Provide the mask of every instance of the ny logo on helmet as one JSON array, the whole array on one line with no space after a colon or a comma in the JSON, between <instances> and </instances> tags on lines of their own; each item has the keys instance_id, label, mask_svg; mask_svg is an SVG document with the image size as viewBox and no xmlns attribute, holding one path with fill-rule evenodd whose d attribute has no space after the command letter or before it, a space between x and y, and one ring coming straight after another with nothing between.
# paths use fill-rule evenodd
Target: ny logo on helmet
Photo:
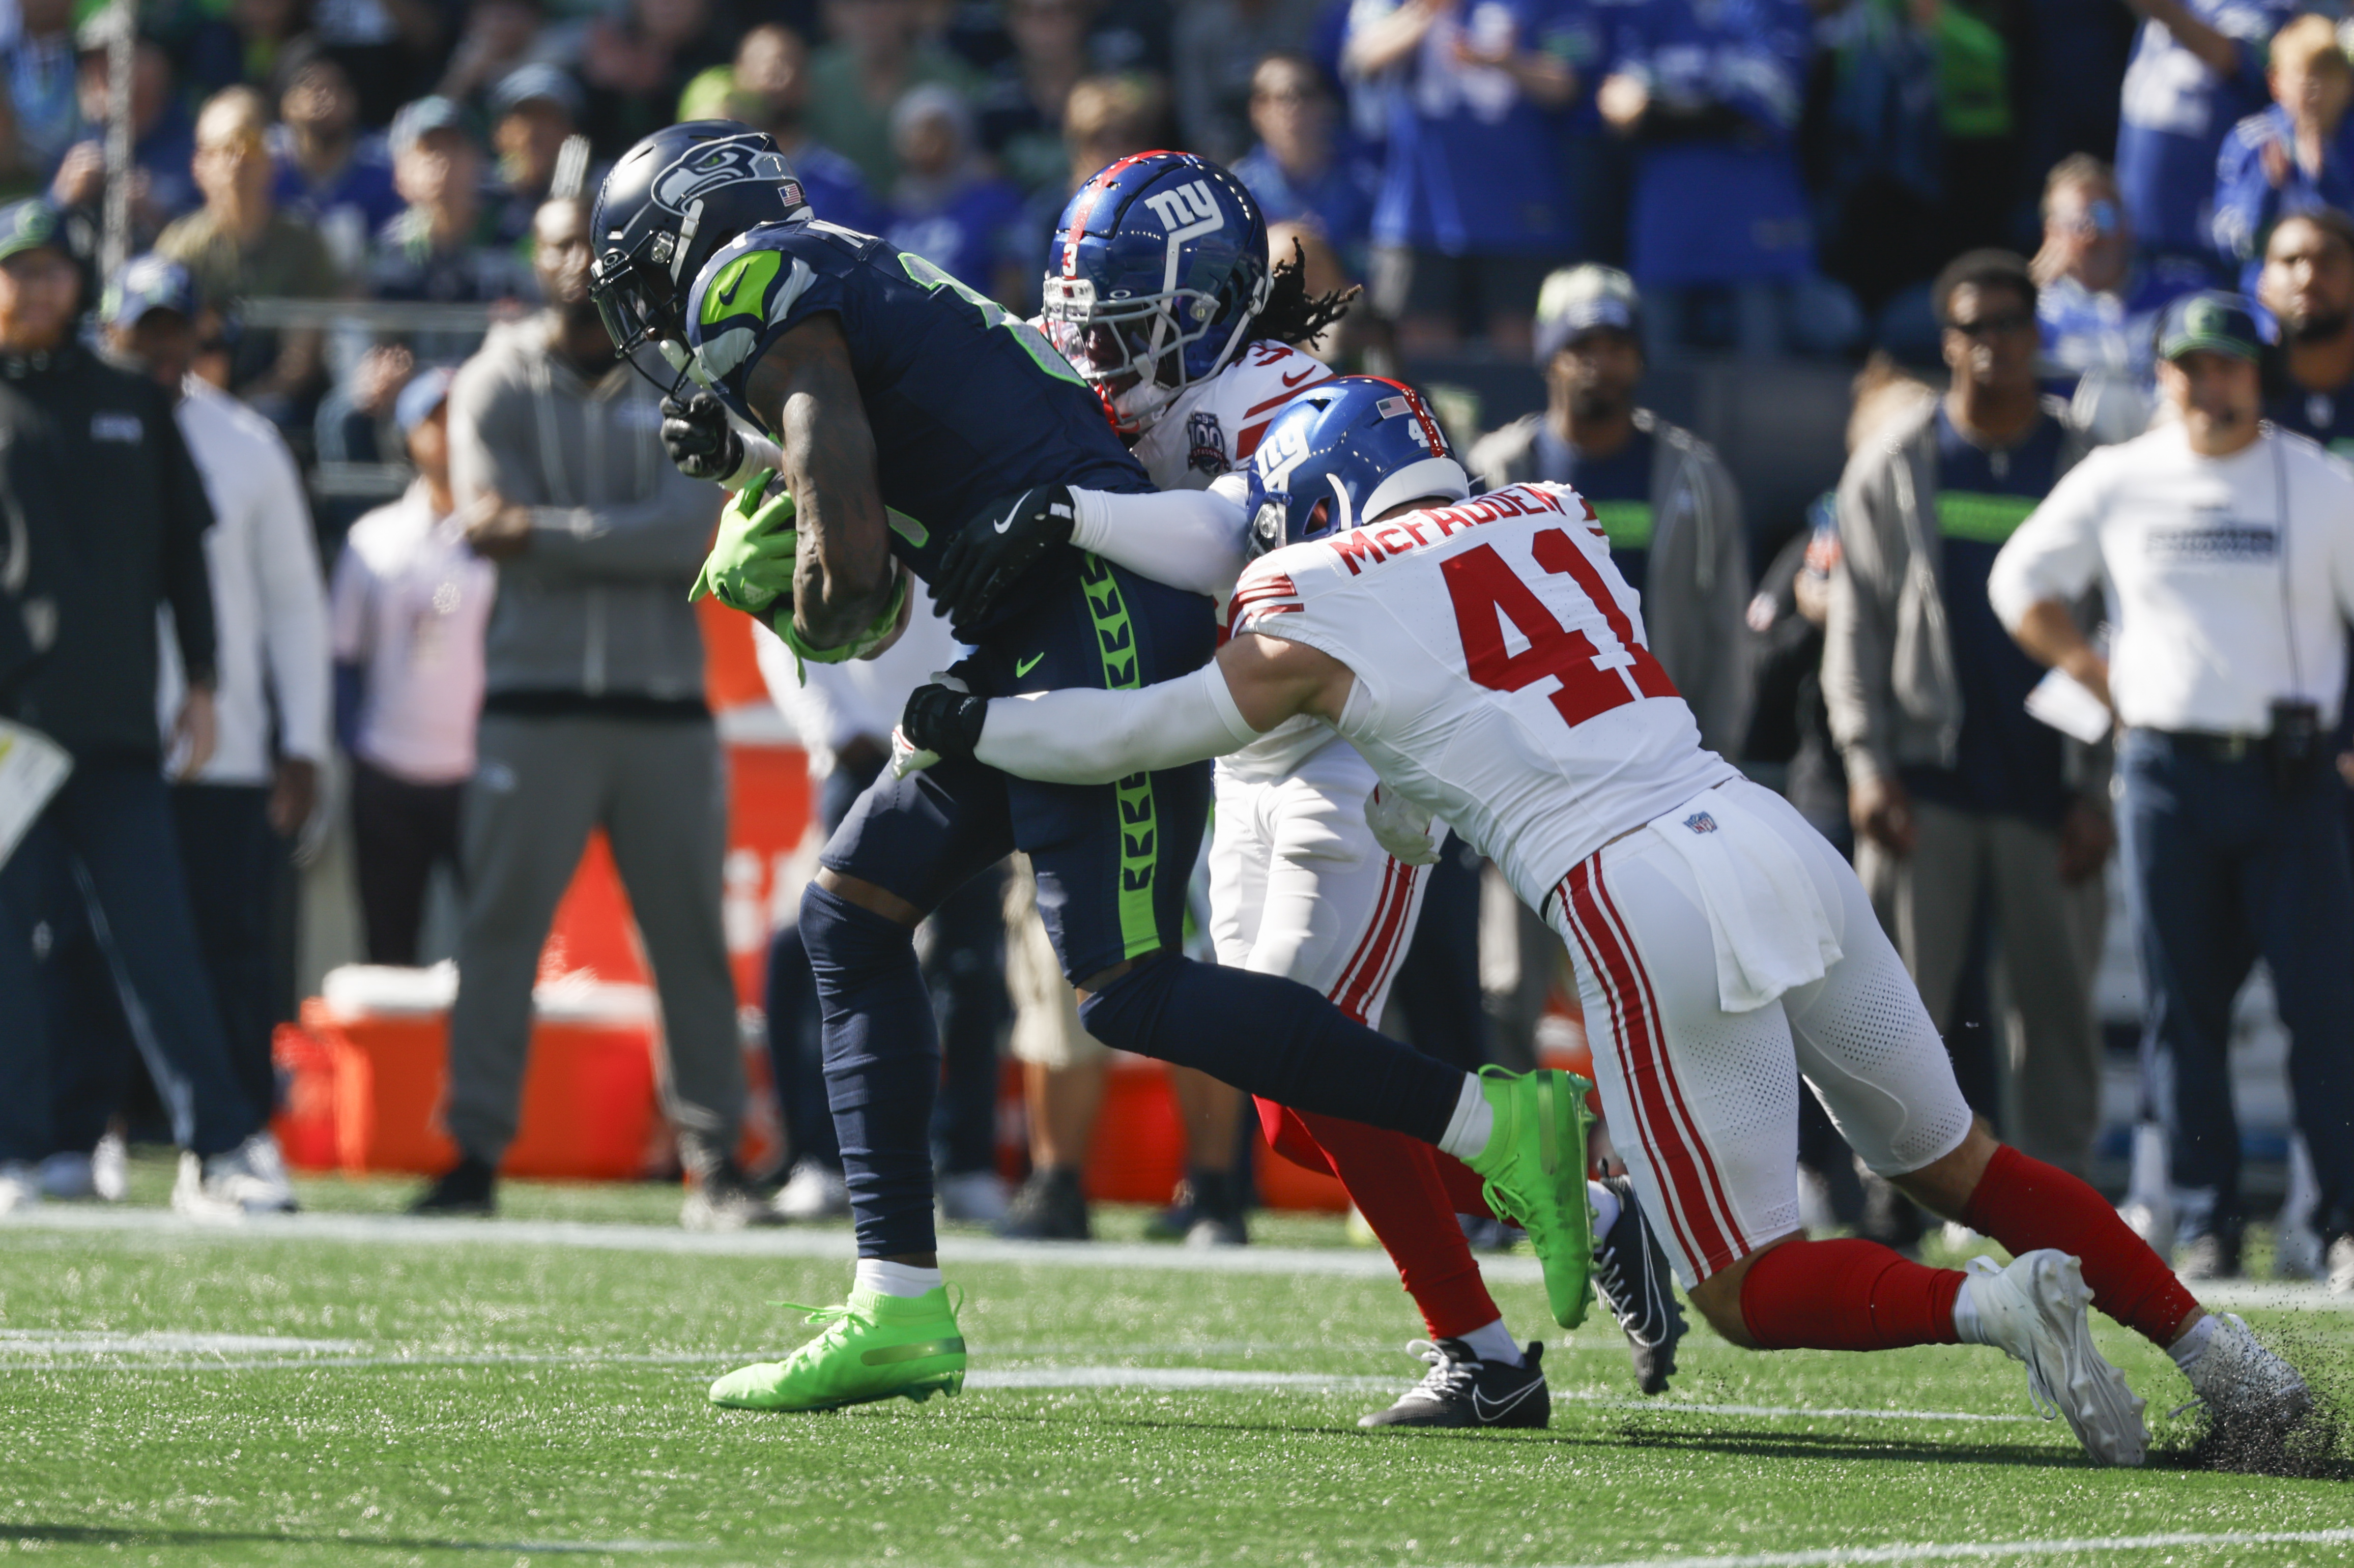
<instances>
[{"instance_id":1,"label":"ny logo on helmet","mask_svg":"<svg viewBox=\"0 0 2354 1568\"><path fill-rule=\"evenodd\" d=\"M1214 225L1220 221L1220 214L1207 182L1194 181L1183 185L1150 194L1144 198L1145 204L1168 229L1174 230L1194 224Z\"/></svg>"},{"instance_id":2,"label":"ny logo on helmet","mask_svg":"<svg viewBox=\"0 0 2354 1568\"><path fill-rule=\"evenodd\" d=\"M745 138L704 144L671 164L654 181L651 196L657 206L684 216L694 205L717 190L741 182L789 185L783 192L787 210L801 204L801 193L790 178L790 166L779 153L758 148Z\"/></svg>"}]
</instances>

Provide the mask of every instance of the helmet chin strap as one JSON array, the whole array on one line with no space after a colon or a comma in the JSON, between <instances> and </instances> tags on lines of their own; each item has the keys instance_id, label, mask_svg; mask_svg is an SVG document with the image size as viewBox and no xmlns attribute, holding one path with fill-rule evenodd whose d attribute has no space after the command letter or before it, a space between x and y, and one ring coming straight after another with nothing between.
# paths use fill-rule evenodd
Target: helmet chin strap
<instances>
[{"instance_id":1,"label":"helmet chin strap","mask_svg":"<svg viewBox=\"0 0 2354 1568\"><path fill-rule=\"evenodd\" d=\"M666 339L652 339L664 358L677 373L667 386L647 370L635 352L619 351L617 355L667 400L677 398L682 387L691 378L693 360L684 350L673 351L673 345Z\"/></svg>"}]
</instances>

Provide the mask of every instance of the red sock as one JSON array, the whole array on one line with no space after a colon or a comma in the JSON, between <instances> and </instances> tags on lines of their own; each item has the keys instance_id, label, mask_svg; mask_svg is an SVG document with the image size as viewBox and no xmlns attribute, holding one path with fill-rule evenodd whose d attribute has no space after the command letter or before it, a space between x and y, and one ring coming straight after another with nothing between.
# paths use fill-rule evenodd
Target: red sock
<instances>
[{"instance_id":1,"label":"red sock","mask_svg":"<svg viewBox=\"0 0 2354 1568\"><path fill-rule=\"evenodd\" d=\"M1761 1348L1879 1351L1914 1345L1959 1342L1953 1325L1953 1304L1966 1277L1960 1271L1932 1268L1909 1260L1880 1244L1860 1239L1788 1242L1766 1252L1751 1265L1742 1283L1740 1308L1751 1339Z\"/></svg>"},{"instance_id":2,"label":"red sock","mask_svg":"<svg viewBox=\"0 0 2354 1568\"><path fill-rule=\"evenodd\" d=\"M1993 1156L1964 1210L1963 1222L2015 1254L2051 1247L2078 1257L2095 1307L2163 1348L2171 1344L2185 1319L2200 1305L2166 1264L2122 1219L2099 1193L2081 1179L2002 1145Z\"/></svg>"},{"instance_id":3,"label":"red sock","mask_svg":"<svg viewBox=\"0 0 2354 1568\"><path fill-rule=\"evenodd\" d=\"M1261 1099L1261 1125L1280 1124L1269 1144L1296 1162L1314 1170L1320 1163L1338 1176L1397 1266L1403 1286L1419 1308L1433 1339L1458 1338L1501 1318L1457 1222L1435 1148L1411 1137L1335 1118L1275 1107L1279 1114L1269 1117L1269 1102Z\"/></svg>"}]
</instances>

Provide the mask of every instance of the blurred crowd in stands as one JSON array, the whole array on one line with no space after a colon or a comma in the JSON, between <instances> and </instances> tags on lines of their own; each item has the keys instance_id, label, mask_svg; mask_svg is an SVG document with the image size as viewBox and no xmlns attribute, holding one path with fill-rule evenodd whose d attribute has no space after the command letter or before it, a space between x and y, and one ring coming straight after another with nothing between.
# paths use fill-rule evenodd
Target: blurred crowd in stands
<instances>
[{"instance_id":1,"label":"blurred crowd in stands","mask_svg":"<svg viewBox=\"0 0 2354 1568\"><path fill-rule=\"evenodd\" d=\"M544 699L500 709L501 667L531 660L490 609L538 509L571 504L551 424L499 447L482 429L485 323L553 323L494 345L569 420L646 388L600 376L600 331L581 301L583 196L633 140L675 119L734 118L775 136L824 220L887 238L1022 313L1034 312L1047 240L1072 190L1110 160L1162 146L1231 164L1316 290L1363 284L1361 304L1315 348L1339 365L1414 375L1534 362L1544 406L1516 421L1449 415L1483 478L1569 480L1591 497L1708 743L1785 788L1862 868L1943 1025L2019 1013L2013 1060L1964 1077L1974 1102L2038 1156L2083 1170L2096 1129L2099 1045L2088 1006L2110 830L2107 756L2018 714L2039 674L1993 613L1986 586L1996 549L2088 449L2140 435L2164 409L2160 313L2200 289L2243 290L2269 337L2265 408L2278 424L2354 450L2354 68L2336 10L2273 0L157 0L140 5L131 89L130 270L97 276L108 180L109 10L90 0L0 0L0 194L46 197L97 337L126 349L154 310L184 328L161 363L225 394L241 440L274 427L292 466L249 534L278 540L307 499L318 561L296 549L306 582L220 600L223 680L239 645L255 705L235 786L265 792L276 888L327 765L324 688L288 672L329 658L372 957L414 963L429 871L482 867L492 852L461 823L491 652L482 741L581 711ZM1647 373L1704 356L1860 366L1847 480L1803 522L1744 509L1741 477L1701 440L1641 406ZM785 934L769 983L786 1122L805 1159L787 1209L803 1218L840 1208L810 1055L805 965ZM1477 1039L1428 1048L1526 1065L1557 945L1527 923L1489 919ZM794 713L835 818L880 763L894 694L818 684ZM938 937L944 994L1001 961L987 898ZM986 1162L986 1054L943 1126L951 1175ZM613 702L600 668L580 700L652 730L700 703L683 680ZM684 608L701 518L627 568ZM1093 1101L1074 1120L1034 1104L1033 1153L1067 1176L1092 1124ZM1062 1063L1066 996L1051 983L1025 1007L1033 1064ZM254 1033L270 986L217 976L231 1033ZM1826 1155L1828 1189L1853 1217L1876 1196ZM586 450L659 452L642 416ZM545 925L554 873L542 866L514 917ZM537 938L507 934L515 1011ZM1925 516L1941 543L1923 574L1904 565ZM490 1124L512 1113L512 1060L494 1073ZM1004 997L954 1001L991 1037ZM480 475L526 465L534 501ZM742 1089L716 1067L707 1098L724 1110ZM1919 594L1945 607L1920 634Z\"/></svg>"},{"instance_id":2,"label":"blurred crowd in stands","mask_svg":"<svg viewBox=\"0 0 2354 1568\"><path fill-rule=\"evenodd\" d=\"M2055 365L2131 361L2134 320L2195 275L2253 271L2260 236L2284 213L2354 199L2344 133L2349 68L2327 17L2290 20L2291 0L152 0L141 7L133 92L133 253L154 249L187 264L225 323L228 389L277 422L305 461L393 456L391 403L424 344L395 334L239 327L236 303L251 298L531 303L530 214L559 181L577 188L645 132L677 118L735 117L776 134L825 218L888 237L1019 311L1034 307L1042 247L1070 189L1110 158L1151 146L1185 147L1235 165L1273 221L1299 223L1328 269L1369 285L1370 334L1411 355L1470 344L1524 353L1538 279L1570 258L1623 265L1646 293L1648 347L1840 355L1874 345L1934 356L1926 283L1944 260L1976 245L2043 246ZM90 242L104 199L108 10L86 0L13 0L0 10L0 190L44 191ZM588 163L560 167L576 135Z\"/></svg>"}]
</instances>

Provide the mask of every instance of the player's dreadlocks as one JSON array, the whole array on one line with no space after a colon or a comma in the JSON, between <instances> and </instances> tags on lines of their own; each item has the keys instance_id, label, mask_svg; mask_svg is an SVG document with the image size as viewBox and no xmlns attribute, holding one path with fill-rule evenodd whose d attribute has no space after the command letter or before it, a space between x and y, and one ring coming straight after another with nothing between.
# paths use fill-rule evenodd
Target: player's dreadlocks
<instances>
[{"instance_id":1,"label":"player's dreadlocks","mask_svg":"<svg viewBox=\"0 0 2354 1568\"><path fill-rule=\"evenodd\" d=\"M1274 265L1267 302L1253 320L1252 335L1297 346L1311 341L1326 328L1341 319L1363 291L1361 284L1312 296L1306 291L1304 250L1299 238L1293 238L1291 257Z\"/></svg>"}]
</instances>

